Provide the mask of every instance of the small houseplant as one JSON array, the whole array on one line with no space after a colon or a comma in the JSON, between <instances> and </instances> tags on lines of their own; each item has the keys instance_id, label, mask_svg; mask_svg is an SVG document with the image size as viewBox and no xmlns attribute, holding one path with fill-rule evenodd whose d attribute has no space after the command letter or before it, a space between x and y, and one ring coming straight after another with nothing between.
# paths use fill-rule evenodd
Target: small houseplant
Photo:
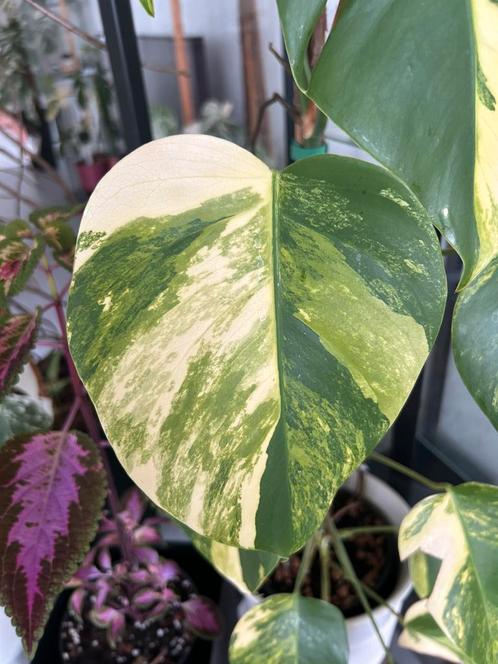
<instances>
[{"instance_id":1,"label":"small houseplant","mask_svg":"<svg viewBox=\"0 0 498 664\"><path fill-rule=\"evenodd\" d=\"M408 3L398 0L340 2L332 33L311 69L306 48L326 1L278 0L290 64L298 87L387 168L330 155L303 160L276 174L241 148L208 136L171 137L140 148L113 168L91 199L82 222L69 305L70 346L75 362L120 460L145 493L193 531L198 547L233 581L256 589L282 558L315 541L336 490L371 451L401 409L437 335L446 296L445 277L435 225L463 258L464 268L453 326L455 359L467 386L496 427L497 353L496 349L498 236L495 170L498 162L494 33L498 27L498 5L490 0ZM473 482L454 487L421 479L436 493L415 507L402 523L399 536L400 555L410 560L412 579L421 599L405 616L403 641L417 649L476 664L494 664L497 654L496 556L498 488ZM347 643L342 615L327 602L292 592L271 596L246 614L235 629L230 650L231 664L264 661L347 663ZM335 523L327 523L339 562L367 604ZM26 342L36 322L7 320L8 339ZM1 576L2 599L20 626L24 614L7 593ZM19 530L13 522L0 543L19 541Z\"/></svg>"}]
</instances>

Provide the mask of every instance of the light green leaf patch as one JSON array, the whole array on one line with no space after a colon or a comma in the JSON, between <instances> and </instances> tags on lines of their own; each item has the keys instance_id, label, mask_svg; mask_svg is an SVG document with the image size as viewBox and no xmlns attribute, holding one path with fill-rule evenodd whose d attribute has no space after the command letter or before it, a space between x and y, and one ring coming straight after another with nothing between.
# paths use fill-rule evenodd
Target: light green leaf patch
<instances>
[{"instance_id":1,"label":"light green leaf patch","mask_svg":"<svg viewBox=\"0 0 498 664\"><path fill-rule=\"evenodd\" d=\"M498 555L498 487L474 483L468 483L448 490L445 494L429 497L413 508L402 524L399 537L400 556L404 559L419 551L441 560L441 566L431 593L426 601L425 606L439 628L454 646L457 651L462 651L471 661L483 664L494 664L498 658L498 578L496 574L496 562Z\"/></svg>"},{"instance_id":2,"label":"light green leaf patch","mask_svg":"<svg viewBox=\"0 0 498 664\"><path fill-rule=\"evenodd\" d=\"M280 559L277 555L265 551L239 549L235 547L222 544L189 531L193 543L200 552L222 575L226 577L243 593L255 592L277 565Z\"/></svg>"},{"instance_id":3,"label":"light green leaf patch","mask_svg":"<svg viewBox=\"0 0 498 664\"><path fill-rule=\"evenodd\" d=\"M228 142L205 136L176 136L146 145L122 160L102 181L85 210L80 233L99 241L79 243L68 311L71 351L108 436L122 463L141 488L168 513L202 536L236 548L262 550L284 555L300 548L323 519L336 490L375 445L399 412L419 373L439 327L445 295L445 280L437 239L426 214L405 188L381 169L355 160L330 156L308 159L275 174L250 153Z\"/></svg>"},{"instance_id":4,"label":"light green leaf patch","mask_svg":"<svg viewBox=\"0 0 498 664\"><path fill-rule=\"evenodd\" d=\"M298 594L282 594L272 596L246 613L236 626L231 638L229 654L230 664L258 664L262 662L270 664L348 664L348 646L344 618L338 609L332 605L321 600L303 597Z\"/></svg>"}]
</instances>

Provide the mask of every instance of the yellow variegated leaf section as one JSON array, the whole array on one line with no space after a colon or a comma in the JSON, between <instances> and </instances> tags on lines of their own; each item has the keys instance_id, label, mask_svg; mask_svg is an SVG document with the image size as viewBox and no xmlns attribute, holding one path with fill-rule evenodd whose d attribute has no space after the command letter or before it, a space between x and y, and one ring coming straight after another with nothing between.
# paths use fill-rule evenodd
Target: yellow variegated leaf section
<instances>
[{"instance_id":1,"label":"yellow variegated leaf section","mask_svg":"<svg viewBox=\"0 0 498 664\"><path fill-rule=\"evenodd\" d=\"M442 560L433 589L424 606L453 646L472 661L481 664L494 664L498 659L498 577L496 573L496 561L498 557L498 487L474 483L468 483L447 490L444 494L428 497L415 506L403 521L399 536L400 558L405 559L419 551Z\"/></svg>"},{"instance_id":2,"label":"yellow variegated leaf section","mask_svg":"<svg viewBox=\"0 0 498 664\"><path fill-rule=\"evenodd\" d=\"M476 227L479 238L479 253L473 276L477 275L498 253L498 74L498 4L492 0L470 0L472 7L475 37L477 76L475 147L475 158L474 187Z\"/></svg>"}]
</instances>

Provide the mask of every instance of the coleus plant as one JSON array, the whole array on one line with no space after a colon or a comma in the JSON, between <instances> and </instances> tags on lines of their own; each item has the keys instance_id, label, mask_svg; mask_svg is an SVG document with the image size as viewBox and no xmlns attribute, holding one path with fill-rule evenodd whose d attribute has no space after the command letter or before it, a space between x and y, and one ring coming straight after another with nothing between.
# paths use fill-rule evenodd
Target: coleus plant
<instances>
[{"instance_id":1,"label":"coleus plant","mask_svg":"<svg viewBox=\"0 0 498 664\"><path fill-rule=\"evenodd\" d=\"M86 556L82 565L68 584L74 589L70 599L71 610L80 620L81 628L84 619L89 620L97 627L105 629L109 646L113 649L118 641L124 639L127 631L134 626L142 628L157 624L160 630L168 616L172 621L179 621L190 634L210 638L216 637L220 630L220 620L216 605L209 599L196 594L191 582L175 561L162 558L154 547L162 541L158 528L167 519L158 517L149 517L144 519L145 503L137 490L132 490L125 500L123 508L114 519L103 518L99 528L99 537ZM116 518L124 526L129 537L128 560L113 561L112 551L121 545ZM165 650L165 645L160 638L157 647L158 651ZM83 648L91 646L76 639Z\"/></svg>"}]
</instances>

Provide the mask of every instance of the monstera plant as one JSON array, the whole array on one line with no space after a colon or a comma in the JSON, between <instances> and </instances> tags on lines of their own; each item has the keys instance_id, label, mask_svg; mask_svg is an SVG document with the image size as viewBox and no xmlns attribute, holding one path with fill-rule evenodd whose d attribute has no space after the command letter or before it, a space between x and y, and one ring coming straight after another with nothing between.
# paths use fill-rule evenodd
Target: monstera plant
<instances>
[{"instance_id":1,"label":"monstera plant","mask_svg":"<svg viewBox=\"0 0 498 664\"><path fill-rule=\"evenodd\" d=\"M280 560L303 548L301 578L324 531L333 543L338 559L368 612L368 601L327 510L338 488L371 452L396 418L423 367L438 332L447 295L439 232L461 257L464 266L453 324L454 355L465 384L494 425L498 428L498 54L498 3L494 0L341 0L326 44L310 65L308 46L327 0L277 0L290 66L298 88L382 165L331 155L306 158L277 173L239 146L208 136L176 136L149 143L120 161L98 185L82 217L68 307L69 366L77 400L62 431L28 435L2 447L2 513L7 524L0 532L0 597L14 618L28 608L27 643L32 649L48 611L47 601L73 569L95 529L98 504L84 532L76 535L75 522L85 503L74 498L99 475L99 430L93 425L93 442L69 430L78 408L89 407L77 371L99 415L103 430L129 475L150 498L185 527L201 552L243 591L256 590ZM400 557L409 560L413 584L420 598L403 619L402 644L469 664L495 664L498 657L498 487L474 483L453 486L426 481L436 491L408 514L399 532ZM235 628L230 649L231 664L348 662L348 647L343 618L327 601L302 597L295 593L272 596L246 614ZM38 317L6 316L0 351L0 377L6 389L34 341ZM43 551L33 563L32 514L39 530L48 508L57 511L56 473L67 490ZM37 237L1 274L8 287L37 250ZM32 450L49 473L37 491L30 488L39 473ZM63 266L67 249L50 244ZM12 570L20 580L21 593L9 582ZM37 217L32 220L38 231L51 231ZM54 305L63 323L61 299L57 292ZM141 0L148 12L154 14L154 0Z\"/></svg>"}]
</instances>

